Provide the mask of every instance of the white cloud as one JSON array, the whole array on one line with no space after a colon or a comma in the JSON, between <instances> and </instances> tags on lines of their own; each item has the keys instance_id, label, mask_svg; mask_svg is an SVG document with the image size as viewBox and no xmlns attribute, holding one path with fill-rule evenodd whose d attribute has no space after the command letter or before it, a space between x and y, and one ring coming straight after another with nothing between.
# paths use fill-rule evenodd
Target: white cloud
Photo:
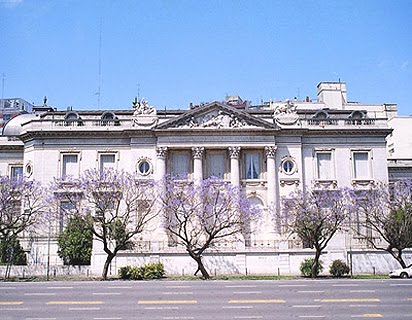
<instances>
[{"instance_id":1,"label":"white cloud","mask_svg":"<svg viewBox=\"0 0 412 320\"><path fill-rule=\"evenodd\" d=\"M23 0L0 0L0 6L4 7L5 8L13 8L23 3Z\"/></svg>"}]
</instances>

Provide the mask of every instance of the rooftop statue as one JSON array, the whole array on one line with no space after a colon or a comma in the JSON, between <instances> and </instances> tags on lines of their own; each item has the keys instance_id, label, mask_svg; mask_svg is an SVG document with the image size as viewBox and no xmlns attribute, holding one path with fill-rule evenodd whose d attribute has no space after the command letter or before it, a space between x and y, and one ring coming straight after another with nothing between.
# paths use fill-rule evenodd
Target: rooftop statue
<instances>
[{"instance_id":1,"label":"rooftop statue","mask_svg":"<svg viewBox=\"0 0 412 320\"><path fill-rule=\"evenodd\" d=\"M135 110L133 116L146 115L155 115L156 113L156 109L148 104L148 103L143 97L139 102L136 96L135 99L133 102L133 109Z\"/></svg>"}]
</instances>

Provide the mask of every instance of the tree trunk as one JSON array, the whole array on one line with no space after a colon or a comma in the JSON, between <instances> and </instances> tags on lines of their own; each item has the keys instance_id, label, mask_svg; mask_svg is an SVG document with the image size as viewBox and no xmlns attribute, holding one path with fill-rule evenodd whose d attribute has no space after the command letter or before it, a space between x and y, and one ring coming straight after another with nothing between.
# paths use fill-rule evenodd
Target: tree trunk
<instances>
[{"instance_id":1,"label":"tree trunk","mask_svg":"<svg viewBox=\"0 0 412 320\"><path fill-rule=\"evenodd\" d=\"M315 259L314 257L314 262L311 269L311 276L312 278L316 278L318 274L319 265L319 261L321 254L321 250L317 248L316 247Z\"/></svg>"},{"instance_id":2,"label":"tree trunk","mask_svg":"<svg viewBox=\"0 0 412 320\"><path fill-rule=\"evenodd\" d=\"M111 262L115 256L115 254L108 254L106 260L104 264L104 266L102 274L102 278L103 280L107 280L107 276L109 268Z\"/></svg>"},{"instance_id":3,"label":"tree trunk","mask_svg":"<svg viewBox=\"0 0 412 320\"><path fill-rule=\"evenodd\" d=\"M395 252L392 250L389 251L389 252L398 262L401 266L402 268L406 268L407 265L406 264L404 260L403 259L402 254L402 250L399 250L398 248L397 252Z\"/></svg>"},{"instance_id":4,"label":"tree trunk","mask_svg":"<svg viewBox=\"0 0 412 320\"><path fill-rule=\"evenodd\" d=\"M201 255L199 254L197 254L192 251L188 249L187 250L191 258L195 260L198 266L197 270L196 271L194 274L196 276L199 271L202 273L202 277L206 280L211 278L210 277L206 269L203 264Z\"/></svg>"}]
</instances>

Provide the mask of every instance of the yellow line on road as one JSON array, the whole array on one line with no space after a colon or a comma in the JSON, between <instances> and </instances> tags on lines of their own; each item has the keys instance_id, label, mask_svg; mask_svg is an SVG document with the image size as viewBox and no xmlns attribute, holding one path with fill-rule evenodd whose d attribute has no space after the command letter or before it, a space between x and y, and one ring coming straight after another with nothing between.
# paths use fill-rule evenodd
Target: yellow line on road
<instances>
[{"instance_id":1,"label":"yellow line on road","mask_svg":"<svg viewBox=\"0 0 412 320\"><path fill-rule=\"evenodd\" d=\"M228 304L229 303L239 304L244 303L283 303L287 302L285 300L277 299L257 299L253 300L249 299L244 299L242 300L229 300Z\"/></svg>"},{"instance_id":2,"label":"yellow line on road","mask_svg":"<svg viewBox=\"0 0 412 320\"><path fill-rule=\"evenodd\" d=\"M364 314L360 317L369 318L381 318L384 316L381 314Z\"/></svg>"},{"instance_id":3,"label":"yellow line on road","mask_svg":"<svg viewBox=\"0 0 412 320\"><path fill-rule=\"evenodd\" d=\"M49 305L90 305L103 304L103 301L50 301L46 303Z\"/></svg>"},{"instance_id":4,"label":"yellow line on road","mask_svg":"<svg viewBox=\"0 0 412 320\"><path fill-rule=\"evenodd\" d=\"M197 300L140 300L139 299L138 304L197 304Z\"/></svg>"},{"instance_id":5,"label":"yellow line on road","mask_svg":"<svg viewBox=\"0 0 412 320\"><path fill-rule=\"evenodd\" d=\"M377 298L366 298L360 299L350 298L348 299L323 299L319 300L320 302L329 303L352 302L380 302L381 300Z\"/></svg>"},{"instance_id":6,"label":"yellow line on road","mask_svg":"<svg viewBox=\"0 0 412 320\"><path fill-rule=\"evenodd\" d=\"M409 298L406 300L411 301L412 301L412 298Z\"/></svg>"},{"instance_id":7,"label":"yellow line on road","mask_svg":"<svg viewBox=\"0 0 412 320\"><path fill-rule=\"evenodd\" d=\"M23 304L23 301L0 301L0 305L19 305Z\"/></svg>"}]
</instances>

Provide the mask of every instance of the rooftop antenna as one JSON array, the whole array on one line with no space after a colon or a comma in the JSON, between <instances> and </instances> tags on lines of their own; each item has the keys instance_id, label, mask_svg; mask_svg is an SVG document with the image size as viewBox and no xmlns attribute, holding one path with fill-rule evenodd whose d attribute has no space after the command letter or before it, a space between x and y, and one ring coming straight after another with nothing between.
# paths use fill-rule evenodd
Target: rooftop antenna
<instances>
[{"instance_id":1,"label":"rooftop antenna","mask_svg":"<svg viewBox=\"0 0 412 320\"><path fill-rule=\"evenodd\" d=\"M140 101L140 82L137 86L138 88L138 93L137 91L138 97L138 101Z\"/></svg>"},{"instance_id":2,"label":"rooftop antenna","mask_svg":"<svg viewBox=\"0 0 412 320\"><path fill-rule=\"evenodd\" d=\"M99 43L98 62L98 89L96 94L97 96L97 105L99 109L100 107L101 89L101 57L102 39L102 18L100 18L100 22L99 39Z\"/></svg>"},{"instance_id":3,"label":"rooftop antenna","mask_svg":"<svg viewBox=\"0 0 412 320\"><path fill-rule=\"evenodd\" d=\"M4 96L4 89L5 77L5 73L2 73L2 90L1 103L0 107L3 107L4 105L4 100L3 102Z\"/></svg>"}]
</instances>

